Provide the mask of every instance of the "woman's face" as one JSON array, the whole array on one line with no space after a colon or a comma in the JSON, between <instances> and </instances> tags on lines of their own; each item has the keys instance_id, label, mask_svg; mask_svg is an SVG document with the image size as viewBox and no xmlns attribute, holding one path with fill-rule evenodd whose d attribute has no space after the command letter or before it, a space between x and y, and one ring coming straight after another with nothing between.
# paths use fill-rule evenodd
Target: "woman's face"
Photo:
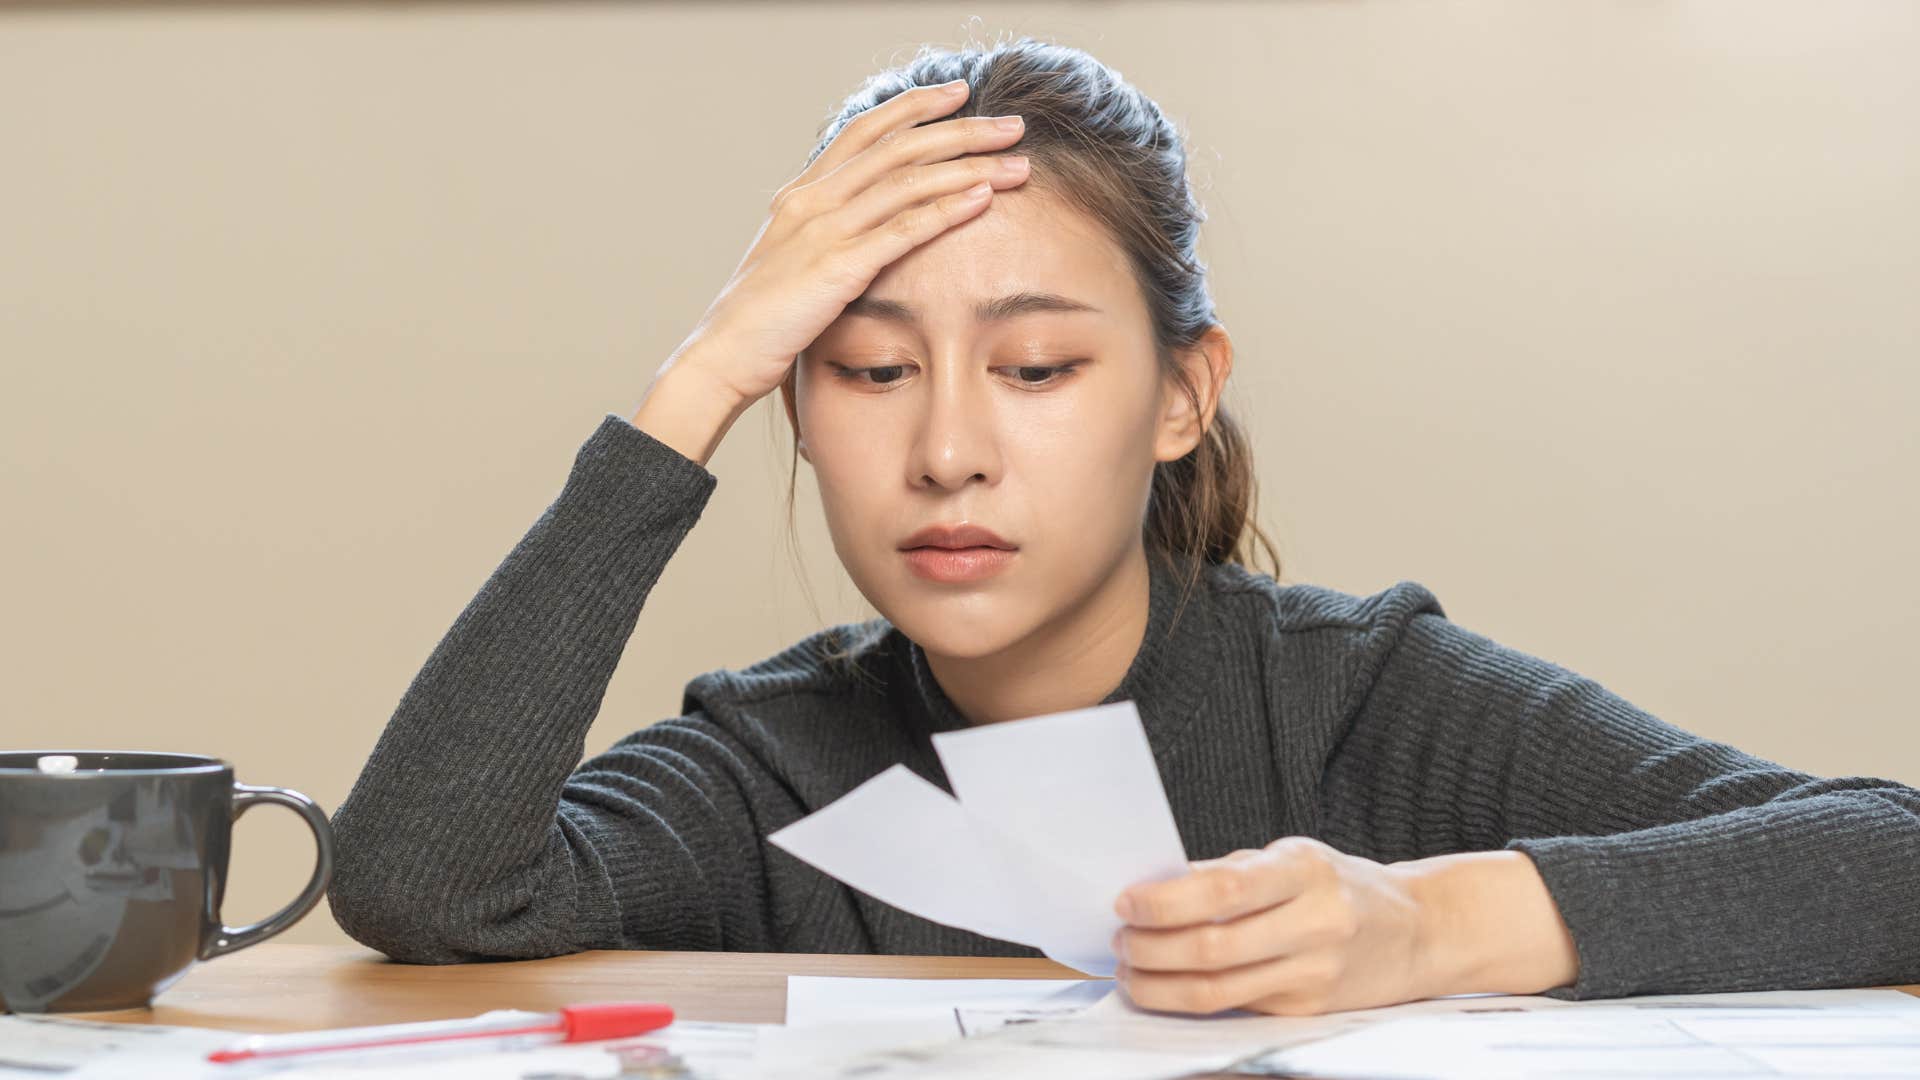
<instances>
[{"instance_id":1,"label":"woman's face","mask_svg":"<svg viewBox=\"0 0 1920 1080\"><path fill-rule=\"evenodd\" d=\"M1194 446L1163 422L1176 391L1159 374L1144 300L1120 250L1098 225L1045 193L1023 188L996 193L989 209L910 252L876 277L869 289L802 353L796 367L794 408L802 454L814 468L835 550L859 589L881 614L931 653L979 658L1012 646L1094 593L1139 545L1155 462L1176 459ZM902 550L912 534L931 524L984 526L1018 549L993 574L966 581L929 579ZM1088 308L1065 311L1032 304L1012 312L977 312L983 304L1022 294L1048 294Z\"/></svg>"}]
</instances>

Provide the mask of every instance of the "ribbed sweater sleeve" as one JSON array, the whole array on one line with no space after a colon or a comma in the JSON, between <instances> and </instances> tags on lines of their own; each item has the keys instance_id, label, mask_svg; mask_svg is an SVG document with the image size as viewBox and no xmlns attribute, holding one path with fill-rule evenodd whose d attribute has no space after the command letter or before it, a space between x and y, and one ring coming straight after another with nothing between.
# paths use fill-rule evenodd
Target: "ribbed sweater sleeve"
<instances>
[{"instance_id":1,"label":"ribbed sweater sleeve","mask_svg":"<svg viewBox=\"0 0 1920 1080\"><path fill-rule=\"evenodd\" d=\"M608 859L637 860L638 888L657 914L700 883L663 807L678 804L691 816L745 813L727 805L734 780L725 767L726 748L685 718L667 741L672 745L625 782L657 790L652 828L609 829L602 809L605 778L568 784L589 729L648 594L718 483L712 472L611 413L579 449L564 487L456 619L408 687L346 800L333 817L339 855L329 896L334 917L352 937L397 959L434 963L489 957L530 957L625 944L629 927L645 923L624 911ZM698 913L682 912L697 929Z\"/></svg>"},{"instance_id":2,"label":"ribbed sweater sleeve","mask_svg":"<svg viewBox=\"0 0 1920 1080\"><path fill-rule=\"evenodd\" d=\"M1395 860L1463 850L1513 849L1531 856L1572 935L1579 958L1578 980L1547 995L1577 1000L1628 995L1871 985L1920 982L1920 910L1911 901L1920 861L1920 790L1873 777L1820 778L1687 732L1626 702L1597 682L1459 627L1441 615L1421 612L1401 622L1331 769L1347 805L1368 807L1352 827L1393 848L1378 855Z\"/></svg>"}]
</instances>

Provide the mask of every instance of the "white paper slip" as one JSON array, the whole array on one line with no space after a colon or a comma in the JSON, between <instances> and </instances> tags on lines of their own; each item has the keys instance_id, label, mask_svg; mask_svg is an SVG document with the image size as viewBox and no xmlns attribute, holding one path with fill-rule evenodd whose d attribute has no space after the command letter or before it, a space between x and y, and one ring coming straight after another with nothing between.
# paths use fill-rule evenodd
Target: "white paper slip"
<instances>
[{"instance_id":1,"label":"white paper slip","mask_svg":"<svg viewBox=\"0 0 1920 1080\"><path fill-rule=\"evenodd\" d=\"M956 794L951 796L901 765L892 766L830 805L770 835L768 841L861 892L932 921L1038 948L1051 958L1093 975L1110 976L1115 966L1110 941L1122 923L1111 907L1123 890L1136 883L1180 876L1190 868L1136 708L1130 701L933 735L933 744Z\"/></svg>"}]
</instances>

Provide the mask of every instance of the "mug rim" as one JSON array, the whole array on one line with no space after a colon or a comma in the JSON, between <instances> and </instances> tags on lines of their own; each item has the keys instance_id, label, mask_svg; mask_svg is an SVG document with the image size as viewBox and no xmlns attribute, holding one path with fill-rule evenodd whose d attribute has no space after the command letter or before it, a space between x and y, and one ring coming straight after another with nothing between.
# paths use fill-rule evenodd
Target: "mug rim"
<instances>
[{"instance_id":1,"label":"mug rim","mask_svg":"<svg viewBox=\"0 0 1920 1080\"><path fill-rule=\"evenodd\" d=\"M48 749L44 750L0 750L0 777L36 777L54 780L106 776L181 776L232 770L231 764L223 759L211 756L169 751ZM153 763L122 767L81 765L73 772L43 772L37 766L38 759L47 756L71 756L82 760L112 757L147 759ZM9 764L17 759L24 764Z\"/></svg>"}]
</instances>

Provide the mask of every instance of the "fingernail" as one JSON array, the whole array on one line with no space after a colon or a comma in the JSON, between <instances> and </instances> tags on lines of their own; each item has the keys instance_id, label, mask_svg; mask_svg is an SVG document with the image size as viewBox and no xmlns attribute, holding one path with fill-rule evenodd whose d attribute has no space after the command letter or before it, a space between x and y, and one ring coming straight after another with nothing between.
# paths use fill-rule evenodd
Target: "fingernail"
<instances>
[{"instance_id":1,"label":"fingernail","mask_svg":"<svg viewBox=\"0 0 1920 1080\"><path fill-rule=\"evenodd\" d=\"M1017 115L998 117L995 122L998 127L1004 130L1017 130L1023 127L1023 118Z\"/></svg>"},{"instance_id":2,"label":"fingernail","mask_svg":"<svg viewBox=\"0 0 1920 1080\"><path fill-rule=\"evenodd\" d=\"M1123 893L1116 902L1115 909L1119 917L1131 923L1133 915L1133 905L1129 896Z\"/></svg>"},{"instance_id":3,"label":"fingernail","mask_svg":"<svg viewBox=\"0 0 1920 1080\"><path fill-rule=\"evenodd\" d=\"M968 85L965 79L960 79L944 84L942 88L942 92L952 95L956 95L966 89Z\"/></svg>"}]
</instances>

